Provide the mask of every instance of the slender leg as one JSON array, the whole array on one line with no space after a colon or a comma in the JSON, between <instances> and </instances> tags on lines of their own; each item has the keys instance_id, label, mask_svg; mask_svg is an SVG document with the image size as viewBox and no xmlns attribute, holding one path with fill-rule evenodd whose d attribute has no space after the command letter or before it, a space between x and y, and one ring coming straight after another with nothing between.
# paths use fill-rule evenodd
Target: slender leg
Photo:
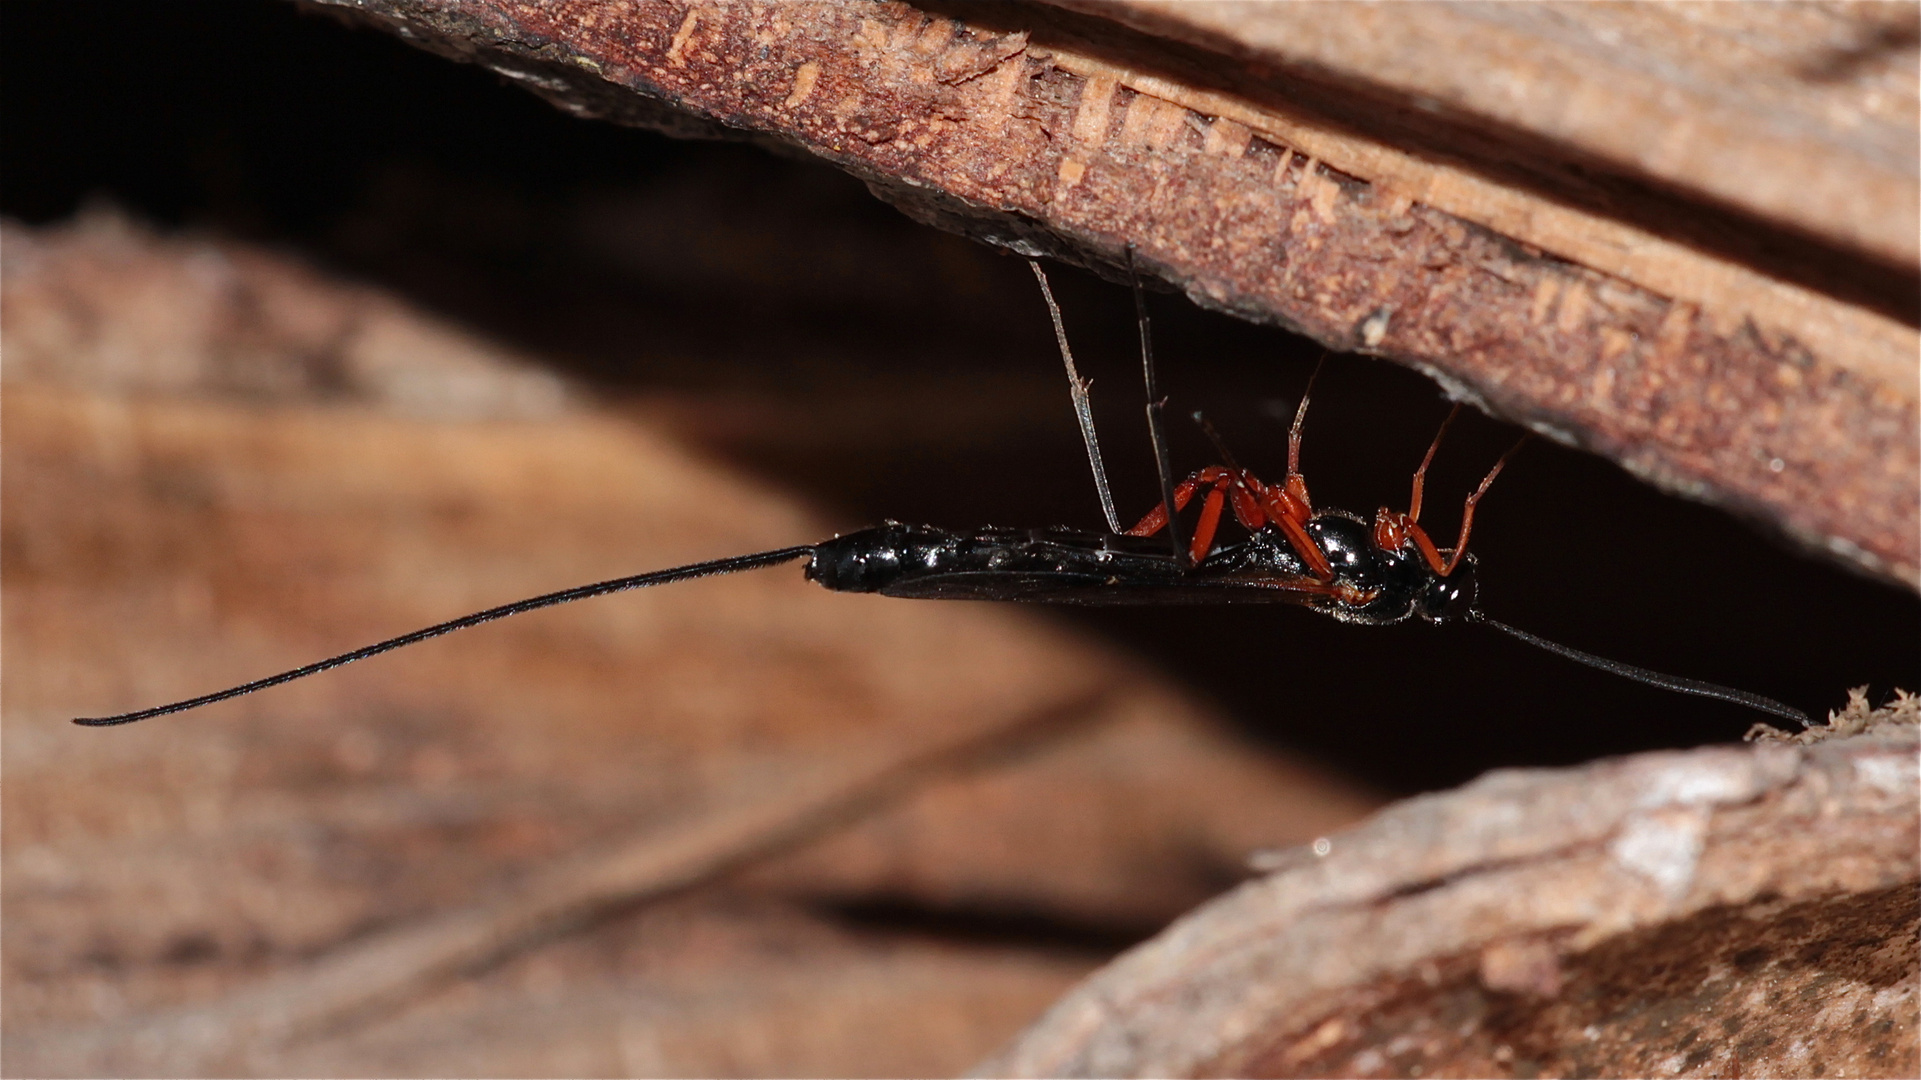
<instances>
[{"instance_id":1,"label":"slender leg","mask_svg":"<svg viewBox=\"0 0 1921 1080\"><path fill-rule=\"evenodd\" d=\"M1456 403L1440 426L1435 437L1413 477L1409 509L1404 515L1382 506L1377 512L1373 539L1376 547L1387 552L1399 551L1407 542L1412 541L1424 560L1437 574L1446 575L1451 565L1443 560L1431 538L1418 523L1423 504L1425 474L1429 468L1448 429L1460 411L1460 405Z\"/></svg>"},{"instance_id":2,"label":"slender leg","mask_svg":"<svg viewBox=\"0 0 1921 1080\"><path fill-rule=\"evenodd\" d=\"M1261 486L1257 492L1264 517L1280 529L1312 574L1323 581L1331 581L1335 573L1326 558L1306 532L1306 526L1313 516L1311 505L1308 501L1304 480L1295 472L1280 486Z\"/></svg>"},{"instance_id":3,"label":"slender leg","mask_svg":"<svg viewBox=\"0 0 1921 1080\"><path fill-rule=\"evenodd\" d=\"M1243 474L1229 490L1229 496L1236 519L1242 526L1250 531L1258 530L1266 524L1267 518L1255 489L1260 489L1260 482L1252 476Z\"/></svg>"},{"instance_id":4,"label":"slender leg","mask_svg":"<svg viewBox=\"0 0 1921 1080\"><path fill-rule=\"evenodd\" d=\"M1225 502L1224 488L1217 484L1206 497L1196 524L1190 550L1190 559L1196 563L1202 561L1209 552L1220 522Z\"/></svg>"},{"instance_id":5,"label":"slender leg","mask_svg":"<svg viewBox=\"0 0 1921 1080\"><path fill-rule=\"evenodd\" d=\"M1173 506L1176 514L1185 509L1195 494L1204 487L1210 487L1214 492L1232 495L1237 517L1248 529L1258 529L1264 522L1257 501L1245 490L1236 474L1222 466L1209 466L1195 472L1175 487ZM1123 535L1151 536L1168 525L1170 517L1164 504L1154 508Z\"/></svg>"},{"instance_id":6,"label":"slender leg","mask_svg":"<svg viewBox=\"0 0 1921 1080\"><path fill-rule=\"evenodd\" d=\"M1276 515L1270 509L1270 518L1283 533L1313 575L1323 581L1332 581L1335 575L1325 556L1315 544L1305 530L1305 525L1284 513Z\"/></svg>"},{"instance_id":7,"label":"slender leg","mask_svg":"<svg viewBox=\"0 0 1921 1080\"><path fill-rule=\"evenodd\" d=\"M1261 498L1267 491L1266 486L1248 470L1240 466L1222 436L1202 411L1197 410L1191 415L1213 445L1227 469L1233 474L1235 486L1231 493L1237 521L1251 531L1259 528L1266 522L1266 515L1262 509Z\"/></svg>"},{"instance_id":8,"label":"slender leg","mask_svg":"<svg viewBox=\"0 0 1921 1080\"><path fill-rule=\"evenodd\" d=\"M1290 479L1300 474L1299 464L1305 416L1307 411L1313 387L1325 363L1326 355L1324 352L1312 374L1298 406L1296 415L1290 429L1287 474Z\"/></svg>"},{"instance_id":9,"label":"slender leg","mask_svg":"<svg viewBox=\"0 0 1921 1080\"><path fill-rule=\"evenodd\" d=\"M1162 497L1162 509L1174 504L1171 458L1164 432L1164 413L1165 399L1159 394L1151 342L1151 329L1142 287L1135 266L1135 246L1131 243L1125 248L1133 299L1136 311L1146 396L1146 413ZM1170 529L1170 542L1176 562L1184 568L1190 565L1186 548L1181 544L1177 529Z\"/></svg>"},{"instance_id":10,"label":"slender leg","mask_svg":"<svg viewBox=\"0 0 1921 1080\"><path fill-rule=\"evenodd\" d=\"M1257 479L1220 466L1210 466L1185 479L1174 491L1174 506L1178 514L1204 485L1208 490L1186 556L1194 562L1202 561L1209 552L1225 509L1231 506L1238 522L1251 531L1261 529L1269 520L1259 498L1268 491ZM1133 536L1151 536L1168 525L1169 517L1165 506L1156 506L1125 534ZM1299 532L1302 541L1306 542L1305 532ZM1288 521L1283 528L1294 524Z\"/></svg>"},{"instance_id":11,"label":"slender leg","mask_svg":"<svg viewBox=\"0 0 1921 1080\"><path fill-rule=\"evenodd\" d=\"M1096 486L1099 502L1110 531L1119 533L1120 525L1100 450L1092 415L1087 382L1079 376L1068 343L1060 310L1051 291L1046 275L1037 260L1031 258L1027 261L1039 284L1050 314L1069 382L1073 406L1081 432Z\"/></svg>"},{"instance_id":12,"label":"slender leg","mask_svg":"<svg viewBox=\"0 0 1921 1080\"><path fill-rule=\"evenodd\" d=\"M1326 558L1305 531L1313 512L1304 479L1298 471L1304 421L1313 386L1324 363L1324 356L1311 377L1298 408L1289 435L1288 474L1281 485L1274 487L1263 485L1238 465L1216 429L1200 412L1193 416L1237 478L1237 488L1254 496L1259 515L1279 528L1313 575L1323 581L1332 581L1335 575ZM1249 521L1256 514L1243 512L1238 495L1236 499L1237 518L1251 529L1260 526Z\"/></svg>"},{"instance_id":13,"label":"slender leg","mask_svg":"<svg viewBox=\"0 0 1921 1080\"><path fill-rule=\"evenodd\" d=\"M1409 509L1406 515L1410 523L1418 523L1422 507L1425 475L1431 464L1448 429L1460 411L1460 404L1456 403L1445 418L1421 463L1414 474Z\"/></svg>"},{"instance_id":14,"label":"slender leg","mask_svg":"<svg viewBox=\"0 0 1921 1080\"><path fill-rule=\"evenodd\" d=\"M1509 459L1532 437L1526 434L1498 460L1477 488L1465 501L1461 530L1457 544L1451 553L1445 568L1439 572L1443 576L1449 576L1464 557L1468 543L1474 510L1479 501L1486 493Z\"/></svg>"},{"instance_id":15,"label":"slender leg","mask_svg":"<svg viewBox=\"0 0 1921 1080\"><path fill-rule=\"evenodd\" d=\"M1426 530L1416 523L1403 520L1400 524L1402 531L1401 536L1413 542L1425 562L1436 574L1445 577L1451 572L1452 564L1444 559ZM1398 550L1401 543L1397 542L1388 550Z\"/></svg>"},{"instance_id":16,"label":"slender leg","mask_svg":"<svg viewBox=\"0 0 1921 1080\"><path fill-rule=\"evenodd\" d=\"M1287 432L1287 478L1275 486L1266 486L1235 465L1227 443L1201 413L1195 413L1195 419L1231 468L1247 480L1264 516L1278 528L1314 577L1333 581L1333 569L1305 528L1314 515L1314 503L1308 501L1308 483L1301 475L1301 431L1308 418L1308 400L1314 396L1314 382L1328 357L1322 356L1301 395L1301 407L1295 410L1295 423Z\"/></svg>"},{"instance_id":17,"label":"slender leg","mask_svg":"<svg viewBox=\"0 0 1921 1080\"><path fill-rule=\"evenodd\" d=\"M1149 511L1132 527L1124 531L1123 535L1142 537L1152 536L1167 526L1171 518L1167 503L1161 503ZM1172 504L1176 513L1184 509L1200 485L1191 480L1183 483L1175 489ZM1183 558L1186 549L1183 545Z\"/></svg>"},{"instance_id":18,"label":"slender leg","mask_svg":"<svg viewBox=\"0 0 1921 1080\"><path fill-rule=\"evenodd\" d=\"M1175 515L1186 508L1196 491L1206 485L1219 483L1217 474L1225 472L1218 467L1212 466L1198 470L1173 489L1172 504ZM1124 535L1137 536L1151 536L1168 525L1170 518L1168 503L1163 502L1148 513L1133 527L1125 531Z\"/></svg>"}]
</instances>

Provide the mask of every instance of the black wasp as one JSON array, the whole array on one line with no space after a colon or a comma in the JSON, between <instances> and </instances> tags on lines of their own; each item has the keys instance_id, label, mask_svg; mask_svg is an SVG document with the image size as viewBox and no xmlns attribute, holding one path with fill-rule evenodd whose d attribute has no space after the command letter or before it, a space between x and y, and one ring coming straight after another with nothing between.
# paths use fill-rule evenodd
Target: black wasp
<instances>
[{"instance_id":1,"label":"black wasp","mask_svg":"<svg viewBox=\"0 0 1921 1080\"><path fill-rule=\"evenodd\" d=\"M1174 483L1152 356L1149 324L1137 274L1133 284L1148 402L1147 415L1161 487L1161 502L1132 528L1122 529L1101 459L1085 383L1076 370L1057 305L1039 264L1030 260L1054 325L1108 531L988 528L966 533L892 522L821 542L703 562L571 588L495 607L219 692L120 715L75 720L85 726L115 726L226 700L495 619L594 596L807 559L806 577L831 590L920 599L968 599L1092 605L1147 604L1290 603L1352 623L1387 625L1416 617L1436 624L1459 620L1480 623L1569 659L1664 689L1738 704L1809 725L1808 716L1790 706L1750 692L1653 672L1554 643L1487 617L1476 607L1475 558L1467 550L1474 510L1514 450L1501 457L1465 503L1460 533L1452 549L1439 548L1419 523L1426 472L1455 413L1450 413L1415 473L1407 512L1380 508L1372 521L1344 510L1314 509L1298 465L1308 394L1304 393L1289 433L1287 474L1272 486L1238 465L1204 419L1199 419L1222 459ZM1243 540L1216 544L1221 519L1230 512L1247 533ZM1198 495L1202 503L1187 542L1181 541L1179 516Z\"/></svg>"}]
</instances>

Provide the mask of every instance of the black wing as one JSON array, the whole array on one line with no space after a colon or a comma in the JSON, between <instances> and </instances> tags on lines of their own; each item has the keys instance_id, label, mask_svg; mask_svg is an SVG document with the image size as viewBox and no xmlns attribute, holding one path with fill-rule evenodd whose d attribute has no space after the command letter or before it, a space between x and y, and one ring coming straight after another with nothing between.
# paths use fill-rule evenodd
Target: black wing
<instances>
[{"instance_id":1,"label":"black wing","mask_svg":"<svg viewBox=\"0 0 1921 1080\"><path fill-rule=\"evenodd\" d=\"M924 573L901 578L878 590L882 595L899 598L1010 601L1096 606L1249 603L1285 603L1312 605L1329 597L1331 587L1311 577L1244 575L1210 577L1193 573L1150 580L1070 571L1047 572L975 570Z\"/></svg>"}]
</instances>

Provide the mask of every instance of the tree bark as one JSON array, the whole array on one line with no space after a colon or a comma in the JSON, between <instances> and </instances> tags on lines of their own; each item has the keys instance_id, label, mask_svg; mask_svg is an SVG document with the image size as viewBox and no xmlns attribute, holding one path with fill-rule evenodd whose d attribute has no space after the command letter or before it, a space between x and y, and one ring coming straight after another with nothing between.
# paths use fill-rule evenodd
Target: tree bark
<instances>
[{"instance_id":1,"label":"tree bark","mask_svg":"<svg viewBox=\"0 0 1921 1080\"><path fill-rule=\"evenodd\" d=\"M1354 830L1267 859L1273 873L1208 904L1083 983L979 1074L1007 1076L1535 1076L1915 1075L1921 1064L1915 1017L1921 972L1915 946L1921 915L1916 722L1921 698L1872 714L1861 695L1835 725L1852 737L1648 754L1564 770L1498 771L1456 791L1400 802Z\"/></svg>"},{"instance_id":2,"label":"tree bark","mask_svg":"<svg viewBox=\"0 0 1921 1080\"><path fill-rule=\"evenodd\" d=\"M524 3L511 0L321 0L355 12L429 49L484 64L573 112L688 135L754 138L804 150L857 175L913 217L1020 252L1058 255L1116 274L1131 244L1143 269L1205 306L1298 330L1334 349L1379 354L1432 374L1457 399L1607 457L1666 489L1727 507L1830 557L1890 580L1921 586L1921 388L1912 243L1916 185L1911 153L1887 155L1880 113L1868 114L1854 157L1881 163L1850 172L1868 204L1906 207L1875 226L1842 206L1833 139L1783 137L1780 124L1743 126L1740 117L1781 111L1752 86L1782 87L1801 112L1830 118L1850 101L1911 110L1915 91L1898 77L1914 50L1900 22L1859 26L1855 51L1814 40L1782 63L1656 65L1629 107L1489 115L1488 87L1521 82L1524 102L1563 94L1546 68L1513 65L1528 41L1546 48L1555 25L1450 26L1449 69L1484 73L1449 100L1438 88L1373 80L1399 57L1327 48L1305 60L1272 44L1296 23L1373 18L1408 41L1439 41L1373 9L1282 5L1241 10L1234 20L1145 5L1088 7L1183 41L1063 9L942 3ZM1623 77L1606 63L1638 56L1593 28L1575 75L1611 90ZM1756 173L1755 160L1805 179L1781 198L1779 177L1705 183L1707 173ZM1693 150L1623 160L1636 142ZM1731 35L1699 34L1692 48L1706 57ZM1891 91L1873 82L1892 63ZM1709 116L1706 99L1735 102Z\"/></svg>"}]
</instances>

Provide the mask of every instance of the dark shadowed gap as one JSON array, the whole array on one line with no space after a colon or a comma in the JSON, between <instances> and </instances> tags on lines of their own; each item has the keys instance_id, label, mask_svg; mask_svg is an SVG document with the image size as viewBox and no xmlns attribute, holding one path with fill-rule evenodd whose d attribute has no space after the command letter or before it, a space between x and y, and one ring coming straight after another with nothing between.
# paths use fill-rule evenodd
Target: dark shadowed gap
<instances>
[{"instance_id":1,"label":"dark shadowed gap","mask_svg":"<svg viewBox=\"0 0 1921 1080\"><path fill-rule=\"evenodd\" d=\"M833 920L859 929L931 938L958 944L1010 948L1038 948L1064 951L1099 958L1111 957L1151 937L1161 929L1161 925L1100 927L1056 917L1037 910L991 910L972 908L934 908L911 899L879 898L814 905L815 909Z\"/></svg>"}]
</instances>

